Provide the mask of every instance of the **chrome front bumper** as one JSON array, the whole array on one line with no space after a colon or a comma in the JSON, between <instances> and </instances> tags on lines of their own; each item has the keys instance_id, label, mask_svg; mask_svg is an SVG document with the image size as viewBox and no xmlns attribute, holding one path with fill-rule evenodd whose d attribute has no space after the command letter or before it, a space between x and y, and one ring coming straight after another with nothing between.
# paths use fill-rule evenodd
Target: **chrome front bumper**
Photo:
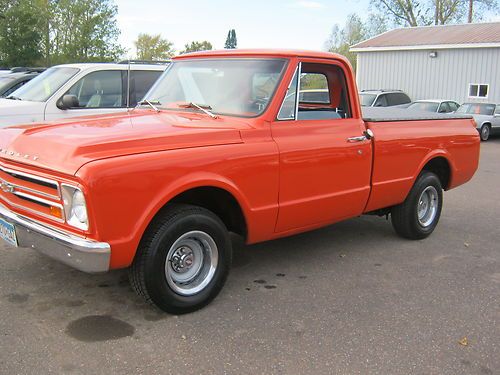
<instances>
[{"instance_id":1,"label":"chrome front bumper","mask_svg":"<svg viewBox=\"0 0 500 375\"><path fill-rule=\"evenodd\" d=\"M99 272L105 272L109 270L110 254L111 254L110 245L107 243L84 239L47 226L25 217L12 212L2 205L0 205L0 218L14 225L17 239L19 247L32 248L52 258L84 272L94 273Z\"/></svg>"}]
</instances>

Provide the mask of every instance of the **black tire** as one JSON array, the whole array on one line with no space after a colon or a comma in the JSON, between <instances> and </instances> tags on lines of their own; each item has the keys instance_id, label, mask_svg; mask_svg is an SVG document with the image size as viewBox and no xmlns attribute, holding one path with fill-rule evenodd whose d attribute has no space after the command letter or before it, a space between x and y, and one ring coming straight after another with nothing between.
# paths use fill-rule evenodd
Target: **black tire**
<instances>
[{"instance_id":1,"label":"black tire","mask_svg":"<svg viewBox=\"0 0 500 375\"><path fill-rule=\"evenodd\" d=\"M490 125L486 124L482 126L480 130L480 137L481 141L487 141L489 138L491 131Z\"/></svg>"},{"instance_id":2,"label":"black tire","mask_svg":"<svg viewBox=\"0 0 500 375\"><path fill-rule=\"evenodd\" d=\"M438 223L442 208L443 197L441 184L439 179L436 174L428 171L423 171L419 176L407 197L402 204L395 206L391 209L391 222L397 234L405 238L416 240L428 237L434 230ZM421 209L420 214L427 213L428 215L419 216L419 205ZM421 204L425 201L429 201L428 206ZM429 207L429 211L425 211L425 207Z\"/></svg>"},{"instance_id":3,"label":"black tire","mask_svg":"<svg viewBox=\"0 0 500 375\"><path fill-rule=\"evenodd\" d=\"M212 212L200 207L187 205L172 205L159 214L143 236L133 263L129 271L129 279L132 286L138 294L154 305L166 312L174 314L180 314L192 312L205 306L215 298L222 288L228 275L232 260L232 246L227 229L222 221ZM201 259L202 265L193 281L188 283L178 283L174 280L193 270L197 260ZM184 254L187 248L191 253L191 261L181 261L181 257L172 255ZM189 269L183 273L174 271L174 262L178 269ZM204 255L195 257L195 250ZM217 264L214 265L215 253L217 251ZM202 289L193 293L197 287ZM215 250L210 244L215 244ZM188 287L192 289L182 289Z\"/></svg>"}]
</instances>

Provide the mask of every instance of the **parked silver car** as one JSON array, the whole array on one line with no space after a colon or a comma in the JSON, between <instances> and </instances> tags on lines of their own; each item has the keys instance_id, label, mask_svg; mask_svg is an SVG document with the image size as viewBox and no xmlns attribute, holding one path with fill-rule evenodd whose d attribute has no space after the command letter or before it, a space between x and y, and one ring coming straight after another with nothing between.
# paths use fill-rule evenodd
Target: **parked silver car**
<instances>
[{"instance_id":1,"label":"parked silver car","mask_svg":"<svg viewBox=\"0 0 500 375\"><path fill-rule=\"evenodd\" d=\"M480 135L481 141L487 141L490 135L495 133L500 132L500 104L498 105L490 103L463 103L455 113L471 114L476 122L476 127Z\"/></svg>"},{"instance_id":2,"label":"parked silver car","mask_svg":"<svg viewBox=\"0 0 500 375\"><path fill-rule=\"evenodd\" d=\"M410 110L414 110L430 112L441 113L448 113L455 112L460 106L459 104L451 100L420 100L413 102L405 108Z\"/></svg>"},{"instance_id":3,"label":"parked silver car","mask_svg":"<svg viewBox=\"0 0 500 375\"><path fill-rule=\"evenodd\" d=\"M384 89L380 90L361 90L359 93L360 102L362 107L383 107L398 106L411 103L411 100L407 94L400 90L387 90Z\"/></svg>"}]
</instances>

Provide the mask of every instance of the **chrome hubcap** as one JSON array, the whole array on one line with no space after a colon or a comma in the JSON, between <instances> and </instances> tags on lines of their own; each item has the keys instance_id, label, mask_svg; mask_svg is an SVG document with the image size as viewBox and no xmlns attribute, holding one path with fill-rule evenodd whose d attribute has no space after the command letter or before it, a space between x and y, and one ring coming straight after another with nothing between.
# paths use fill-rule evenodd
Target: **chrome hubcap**
<instances>
[{"instance_id":1,"label":"chrome hubcap","mask_svg":"<svg viewBox=\"0 0 500 375\"><path fill-rule=\"evenodd\" d=\"M484 126L482 130L482 132L483 138L487 138L489 135L489 130L488 126Z\"/></svg>"},{"instance_id":2,"label":"chrome hubcap","mask_svg":"<svg viewBox=\"0 0 500 375\"><path fill-rule=\"evenodd\" d=\"M191 231L180 236L174 243L168 251L165 266L165 272L166 280L171 289L181 295L187 296L197 294L206 287L213 278L218 262L218 250L215 242L209 234L201 231Z\"/></svg>"},{"instance_id":3,"label":"chrome hubcap","mask_svg":"<svg viewBox=\"0 0 500 375\"><path fill-rule=\"evenodd\" d=\"M426 227L432 224L436 216L438 208L438 201L439 197L436 188L432 186L428 186L422 193L418 201L418 209L417 207L418 220L421 226Z\"/></svg>"}]
</instances>

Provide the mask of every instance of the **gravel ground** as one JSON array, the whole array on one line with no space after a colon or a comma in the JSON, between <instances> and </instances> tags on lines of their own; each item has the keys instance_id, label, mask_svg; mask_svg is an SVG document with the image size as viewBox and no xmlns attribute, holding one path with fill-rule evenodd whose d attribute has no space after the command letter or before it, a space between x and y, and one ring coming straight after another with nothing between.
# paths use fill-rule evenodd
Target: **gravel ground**
<instances>
[{"instance_id":1,"label":"gravel ground","mask_svg":"<svg viewBox=\"0 0 500 375\"><path fill-rule=\"evenodd\" d=\"M498 200L500 181L500 137L482 144L480 169L470 183L446 193L441 222L432 236L424 241L408 241L397 237L386 219L371 216L361 217L305 234L252 246L236 243L234 267L223 291L211 305L195 313L182 316L166 315L143 303L131 290L124 270L102 275L89 275L78 272L27 249L15 249L0 245L0 374L332 374L500 374L500 204ZM467 346L458 342L467 339Z\"/></svg>"}]
</instances>

